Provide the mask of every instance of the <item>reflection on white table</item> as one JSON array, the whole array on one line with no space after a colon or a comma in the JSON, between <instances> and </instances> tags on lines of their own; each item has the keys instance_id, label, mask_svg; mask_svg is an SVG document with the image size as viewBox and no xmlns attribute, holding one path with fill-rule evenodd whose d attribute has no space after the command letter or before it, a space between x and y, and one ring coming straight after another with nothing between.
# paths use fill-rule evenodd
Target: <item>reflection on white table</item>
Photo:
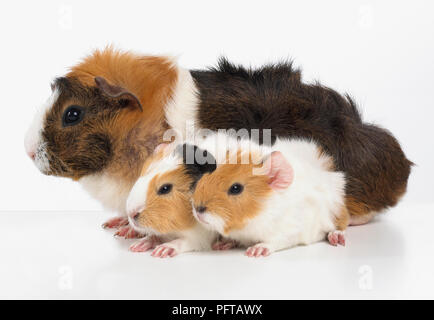
<instances>
[{"instance_id":1,"label":"reflection on white table","mask_svg":"<svg viewBox=\"0 0 434 320\"><path fill-rule=\"evenodd\" d=\"M0 212L2 227L0 238L0 298L13 298L100 299L104 298L137 299L279 299L314 298L433 298L434 272L434 241L432 237L434 221L434 205L402 205L375 219L368 225L348 228L346 247L333 247L325 242L278 252L269 257L256 259L246 257L241 249L224 252L187 253L171 259L152 258L148 253L130 253L128 248L132 241L112 238L112 233L101 229L100 224L110 215L99 212Z\"/></svg>"}]
</instances>

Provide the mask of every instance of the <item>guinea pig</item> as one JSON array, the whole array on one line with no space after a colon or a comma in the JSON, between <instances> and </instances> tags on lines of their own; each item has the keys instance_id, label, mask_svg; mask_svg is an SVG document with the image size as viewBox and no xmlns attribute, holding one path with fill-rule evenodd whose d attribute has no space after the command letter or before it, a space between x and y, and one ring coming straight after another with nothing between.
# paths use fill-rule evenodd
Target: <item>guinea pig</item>
<instances>
[{"instance_id":1,"label":"guinea pig","mask_svg":"<svg viewBox=\"0 0 434 320\"><path fill-rule=\"evenodd\" d=\"M26 151L42 174L66 177L79 181L90 194L102 203L105 208L119 213L120 217L109 220L103 227L119 227L128 224L125 210L128 194L139 175L145 160L163 140L163 135L169 127L165 119L165 108L169 103L175 107L178 102L176 95L179 90L193 82L189 72L177 66L173 59L167 57L143 56L115 50L110 47L104 50L98 50L70 69L66 75L55 79L51 86L52 95L38 113L26 135L25 142ZM133 235L127 227L120 234ZM182 96L185 106L188 93Z\"/></svg>"},{"instance_id":2,"label":"guinea pig","mask_svg":"<svg viewBox=\"0 0 434 320\"><path fill-rule=\"evenodd\" d=\"M146 237L131 246L130 250L134 252L142 252L154 249L152 256L157 257L172 257L180 253L191 251L198 251L210 249L217 236L217 232L206 229L194 219L190 199L195 184L202 174L215 170L215 161L200 164L194 160L191 164L186 161L188 152L197 152L197 147L192 145L184 144L177 145L173 144L159 145L154 153L145 163L140 177L133 187L127 200L127 211L130 225L140 233L146 234Z\"/></svg>"},{"instance_id":3,"label":"guinea pig","mask_svg":"<svg viewBox=\"0 0 434 320\"><path fill-rule=\"evenodd\" d=\"M345 205L345 175L335 170L332 159L315 142L298 139L277 139L272 148L261 146L247 140L236 142L236 149L233 142L228 145L220 144L216 145L220 152L215 153L217 164L216 170L204 174L198 182L192 197L193 213L195 217L204 227L217 232L234 242L248 247L246 255L250 257L266 256L276 251L302 244L310 244L327 238L334 245L346 245L344 232L349 222L349 215Z\"/></svg>"}]
</instances>

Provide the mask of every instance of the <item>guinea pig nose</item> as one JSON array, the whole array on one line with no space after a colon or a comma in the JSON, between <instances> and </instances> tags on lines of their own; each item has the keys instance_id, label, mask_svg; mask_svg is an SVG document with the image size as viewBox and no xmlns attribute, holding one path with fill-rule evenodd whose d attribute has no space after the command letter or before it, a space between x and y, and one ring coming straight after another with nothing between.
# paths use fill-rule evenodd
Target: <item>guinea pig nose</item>
<instances>
[{"instance_id":1,"label":"guinea pig nose","mask_svg":"<svg viewBox=\"0 0 434 320\"><path fill-rule=\"evenodd\" d=\"M35 160L36 154L36 153L32 151L28 151L27 153L29 157L33 160Z\"/></svg>"},{"instance_id":2,"label":"guinea pig nose","mask_svg":"<svg viewBox=\"0 0 434 320\"><path fill-rule=\"evenodd\" d=\"M197 208L196 206L196 211L199 213L204 213L206 211L206 207L204 206L198 206Z\"/></svg>"}]
</instances>

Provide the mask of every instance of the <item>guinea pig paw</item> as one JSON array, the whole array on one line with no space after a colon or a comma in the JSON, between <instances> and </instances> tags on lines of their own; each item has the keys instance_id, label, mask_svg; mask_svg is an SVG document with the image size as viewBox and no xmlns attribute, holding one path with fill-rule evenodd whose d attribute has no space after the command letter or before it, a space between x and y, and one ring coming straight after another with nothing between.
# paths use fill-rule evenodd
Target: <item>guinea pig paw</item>
<instances>
[{"instance_id":1,"label":"guinea pig paw","mask_svg":"<svg viewBox=\"0 0 434 320\"><path fill-rule=\"evenodd\" d=\"M217 241L212 245L212 249L215 250L228 250L234 248L238 246L238 244L236 241L228 239L223 238L223 239Z\"/></svg>"},{"instance_id":2,"label":"guinea pig paw","mask_svg":"<svg viewBox=\"0 0 434 320\"><path fill-rule=\"evenodd\" d=\"M259 244L250 247L246 250L245 255L249 257L265 257L270 255L272 251L267 245L263 243L259 243Z\"/></svg>"},{"instance_id":3,"label":"guinea pig paw","mask_svg":"<svg viewBox=\"0 0 434 320\"><path fill-rule=\"evenodd\" d=\"M330 244L334 246L340 245L345 246L345 235L344 231L336 230L335 231L329 232L327 237Z\"/></svg>"},{"instance_id":4,"label":"guinea pig paw","mask_svg":"<svg viewBox=\"0 0 434 320\"><path fill-rule=\"evenodd\" d=\"M152 253L151 256L155 257L164 258L169 257L173 257L177 255L178 253L176 248L167 243L163 244L162 244L156 247Z\"/></svg>"},{"instance_id":5,"label":"guinea pig paw","mask_svg":"<svg viewBox=\"0 0 434 320\"><path fill-rule=\"evenodd\" d=\"M117 228L128 225L129 224L128 219L129 218L123 217L116 217L109 220L102 224L102 228L107 229Z\"/></svg>"},{"instance_id":6,"label":"guinea pig paw","mask_svg":"<svg viewBox=\"0 0 434 320\"><path fill-rule=\"evenodd\" d=\"M154 248L161 243L161 241L158 237L154 236L148 236L130 246L129 250L133 252L144 252L149 251L149 250Z\"/></svg>"},{"instance_id":7,"label":"guinea pig paw","mask_svg":"<svg viewBox=\"0 0 434 320\"><path fill-rule=\"evenodd\" d=\"M132 227L128 226L123 226L125 227L121 227L114 235L116 237L121 237L127 239L140 238L142 235L135 231Z\"/></svg>"}]
</instances>

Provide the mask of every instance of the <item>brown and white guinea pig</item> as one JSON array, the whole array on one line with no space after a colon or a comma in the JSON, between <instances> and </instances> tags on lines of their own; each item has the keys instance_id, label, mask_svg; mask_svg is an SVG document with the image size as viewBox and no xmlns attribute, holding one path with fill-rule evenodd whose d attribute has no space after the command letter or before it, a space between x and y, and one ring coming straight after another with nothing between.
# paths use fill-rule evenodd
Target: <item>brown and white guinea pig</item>
<instances>
[{"instance_id":1,"label":"brown and white guinea pig","mask_svg":"<svg viewBox=\"0 0 434 320\"><path fill-rule=\"evenodd\" d=\"M187 144L177 144L173 143L169 145L163 144L157 147L153 155L151 155L145 163L140 177L133 187L127 200L127 209L130 225L140 233L147 234L145 238L131 246L130 250L136 252L142 252L154 249L152 256L157 257L172 257L182 252L206 250L210 249L217 236L216 232L205 228L195 220L192 213L191 198L194 186L201 175L215 169L215 160L200 164L194 160L188 164L187 156L190 151L192 155L198 151L198 147Z\"/></svg>"},{"instance_id":2,"label":"brown and white guinea pig","mask_svg":"<svg viewBox=\"0 0 434 320\"><path fill-rule=\"evenodd\" d=\"M144 161L163 140L163 134L172 124L166 121L166 112L174 112L181 100L184 108L188 108L189 101L195 102L194 92L186 88L192 85L193 81L188 71L178 67L172 59L166 57L148 56L141 56L126 52L122 52L109 48L95 52L73 67L65 76L55 79L51 86L52 95L36 116L25 138L25 147L28 154L40 171L45 174L71 178L80 182L105 208L118 212L122 216L111 220L104 226L117 227L127 224L125 206L129 191L139 176Z\"/></svg>"},{"instance_id":3,"label":"brown and white guinea pig","mask_svg":"<svg viewBox=\"0 0 434 320\"><path fill-rule=\"evenodd\" d=\"M345 177L343 173L335 171L332 159L322 151L315 142L297 139L277 139L272 148L257 145L249 140L245 140L226 143L216 143L217 150L213 153L217 161L217 168L212 172L204 174L197 184L192 199L194 217L204 226L219 233L225 237L248 248L245 254L251 257L267 256L273 252L301 244L310 244L328 238L332 245L345 244L344 232L350 219L345 204ZM199 146L209 148L210 143L215 144L215 137L209 137L210 141Z\"/></svg>"}]
</instances>

